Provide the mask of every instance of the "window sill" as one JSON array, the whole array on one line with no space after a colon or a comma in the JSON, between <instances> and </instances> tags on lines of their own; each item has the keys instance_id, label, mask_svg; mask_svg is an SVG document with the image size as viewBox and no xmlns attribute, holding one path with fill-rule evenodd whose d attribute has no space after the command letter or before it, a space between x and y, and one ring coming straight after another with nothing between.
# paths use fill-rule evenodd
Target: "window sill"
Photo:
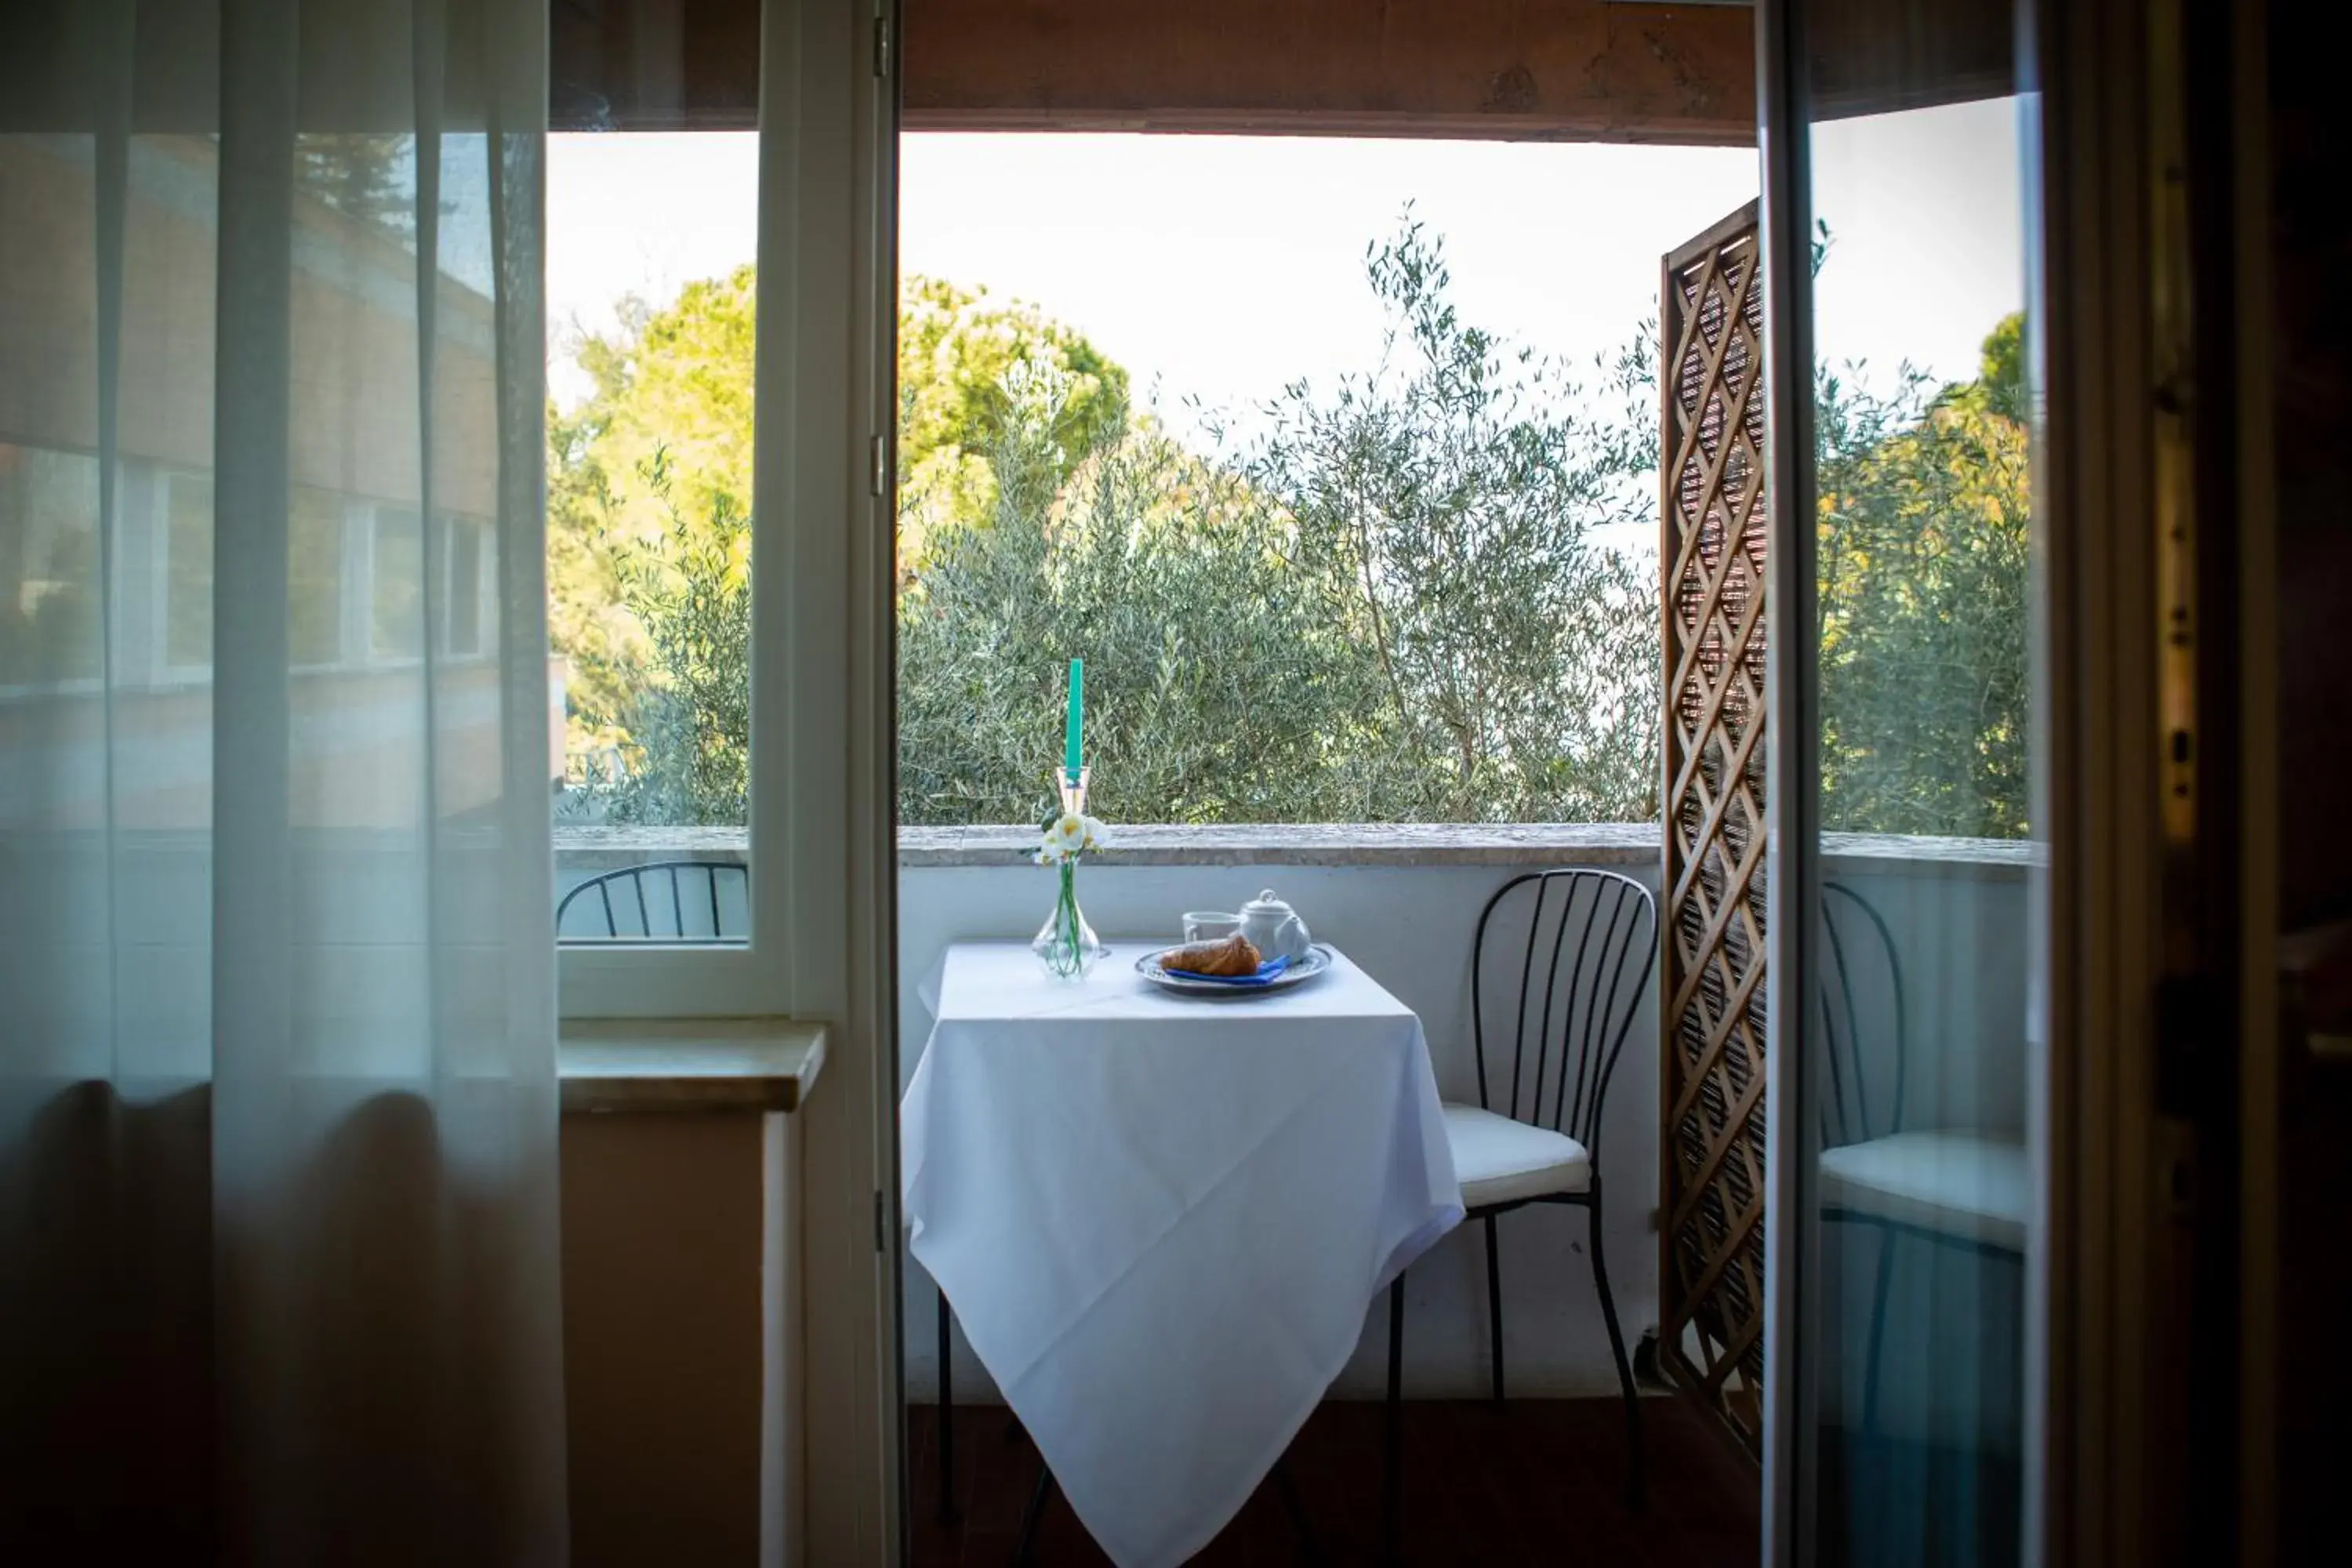
<instances>
[{"instance_id":1,"label":"window sill","mask_svg":"<svg viewBox=\"0 0 2352 1568\"><path fill-rule=\"evenodd\" d=\"M558 1065L562 1111L570 1113L792 1112L802 1105L822 1069L826 1055L826 1026L773 1017L697 1019L564 1019L559 1034Z\"/></svg>"}]
</instances>

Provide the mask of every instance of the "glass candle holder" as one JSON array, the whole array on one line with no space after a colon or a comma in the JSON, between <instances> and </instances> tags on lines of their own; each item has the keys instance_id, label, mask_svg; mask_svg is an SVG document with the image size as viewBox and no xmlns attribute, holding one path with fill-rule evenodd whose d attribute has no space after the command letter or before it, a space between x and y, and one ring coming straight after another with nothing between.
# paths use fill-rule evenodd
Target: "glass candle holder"
<instances>
[{"instance_id":1,"label":"glass candle holder","mask_svg":"<svg viewBox=\"0 0 2352 1568\"><path fill-rule=\"evenodd\" d=\"M1031 943L1032 950L1047 972L1059 979L1081 979L1108 952L1087 921L1077 900L1076 881L1078 861L1075 857L1062 860L1056 868L1058 890L1055 907ZM1064 815L1083 816L1090 770L1082 768L1074 782L1066 772L1057 771L1055 782Z\"/></svg>"}]
</instances>

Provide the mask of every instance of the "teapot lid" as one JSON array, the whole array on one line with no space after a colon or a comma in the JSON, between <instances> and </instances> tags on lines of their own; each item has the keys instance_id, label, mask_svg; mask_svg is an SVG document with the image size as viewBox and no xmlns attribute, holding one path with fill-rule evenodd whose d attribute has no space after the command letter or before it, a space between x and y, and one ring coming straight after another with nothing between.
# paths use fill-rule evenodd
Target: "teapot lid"
<instances>
[{"instance_id":1,"label":"teapot lid","mask_svg":"<svg viewBox=\"0 0 2352 1568\"><path fill-rule=\"evenodd\" d=\"M1279 898L1271 889L1262 889L1258 897L1243 906L1243 912L1256 910L1269 912L1292 912L1289 905Z\"/></svg>"}]
</instances>

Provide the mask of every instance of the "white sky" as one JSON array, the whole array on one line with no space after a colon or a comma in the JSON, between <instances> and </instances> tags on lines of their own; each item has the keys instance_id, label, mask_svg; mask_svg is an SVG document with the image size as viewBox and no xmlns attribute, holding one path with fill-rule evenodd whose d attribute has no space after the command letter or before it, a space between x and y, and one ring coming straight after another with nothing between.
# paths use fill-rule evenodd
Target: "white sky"
<instances>
[{"instance_id":1,"label":"white sky","mask_svg":"<svg viewBox=\"0 0 2352 1568\"><path fill-rule=\"evenodd\" d=\"M1179 401L1190 394L1213 407L1247 408L1302 374L1321 384L1367 365L1379 348L1380 318L1361 272L1366 243L1393 235L1405 205L1445 241L1458 306L1465 321L1580 363L1619 343L1653 310L1661 254L1756 195L1753 151L1570 144L1108 134L907 134L901 151L901 268L1034 303L1081 331L1130 372L1137 394L1181 431L1192 427ZM1945 380L1973 375L1982 334L2021 302L2023 263L2015 104L2000 100L1822 125L1814 130L1816 204L1835 238L1819 293L1818 339L1829 360L1866 359L1888 374L1905 357ZM551 367L560 398L583 390L561 352L564 322L609 323L613 300L632 289L663 302L686 281L721 273L753 256L756 142L746 134L554 136L549 160Z\"/></svg>"}]
</instances>

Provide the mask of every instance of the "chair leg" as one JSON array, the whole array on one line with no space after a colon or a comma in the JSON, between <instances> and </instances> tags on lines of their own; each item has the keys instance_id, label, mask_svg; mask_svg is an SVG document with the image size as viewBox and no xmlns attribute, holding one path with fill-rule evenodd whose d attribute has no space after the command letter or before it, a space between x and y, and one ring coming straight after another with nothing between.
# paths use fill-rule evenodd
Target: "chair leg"
<instances>
[{"instance_id":1,"label":"chair leg","mask_svg":"<svg viewBox=\"0 0 2352 1568\"><path fill-rule=\"evenodd\" d=\"M1607 1277L1602 1244L1602 1215L1597 1186L1588 1209L1589 1225L1588 1246L1596 1285L1620 1379L1627 1422L1629 1450L1629 1504L1633 1512L1643 1512L1646 1506L1645 1468L1639 1398Z\"/></svg>"},{"instance_id":2,"label":"chair leg","mask_svg":"<svg viewBox=\"0 0 2352 1568\"><path fill-rule=\"evenodd\" d=\"M1881 1240L1866 1355L1863 1394L1862 1430L1864 1436L1874 1434L1887 1303L1898 1231L1887 1226L1877 1226Z\"/></svg>"},{"instance_id":3,"label":"chair leg","mask_svg":"<svg viewBox=\"0 0 2352 1568\"><path fill-rule=\"evenodd\" d=\"M953 1419L951 1365L951 1315L948 1300L942 1288L937 1291L938 1416L938 1463L940 1474L937 1520L941 1525L955 1525L960 1516L955 1505Z\"/></svg>"},{"instance_id":4,"label":"chair leg","mask_svg":"<svg viewBox=\"0 0 2352 1568\"><path fill-rule=\"evenodd\" d=\"M1401 1483L1401 1391L1404 1298L1404 1280L1402 1274L1391 1285L1389 1310L1388 1379L1384 1432L1385 1456L1383 1506L1384 1558L1390 1564L1398 1562Z\"/></svg>"},{"instance_id":5,"label":"chair leg","mask_svg":"<svg viewBox=\"0 0 2352 1568\"><path fill-rule=\"evenodd\" d=\"M1053 1477L1050 1468L1041 1458L1039 1478L1024 1511L1021 1528L1011 1562L1017 1568L1034 1562L1035 1536L1053 1486Z\"/></svg>"},{"instance_id":6,"label":"chair leg","mask_svg":"<svg viewBox=\"0 0 2352 1568\"><path fill-rule=\"evenodd\" d=\"M1318 1538L1286 1456L1275 1464L1273 1475L1281 1500L1298 1537L1302 1560L1312 1564L1320 1564L1324 1560Z\"/></svg>"},{"instance_id":7,"label":"chair leg","mask_svg":"<svg viewBox=\"0 0 2352 1568\"><path fill-rule=\"evenodd\" d=\"M1485 1217L1490 1334L1492 1398L1498 1403L1505 1398L1505 1384L1502 1300L1500 1291L1496 1216L1490 1214Z\"/></svg>"}]
</instances>

